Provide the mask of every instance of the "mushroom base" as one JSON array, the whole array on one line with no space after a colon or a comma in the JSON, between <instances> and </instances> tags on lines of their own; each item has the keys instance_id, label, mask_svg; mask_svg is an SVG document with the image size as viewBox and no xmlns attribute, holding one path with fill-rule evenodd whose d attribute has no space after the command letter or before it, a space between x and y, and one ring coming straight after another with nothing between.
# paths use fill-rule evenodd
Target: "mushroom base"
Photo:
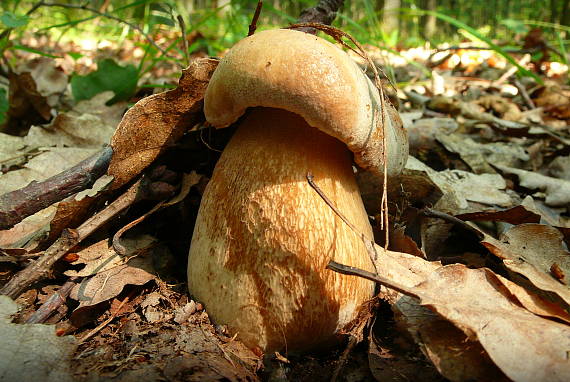
<instances>
[{"instance_id":1,"label":"mushroom base","mask_svg":"<svg viewBox=\"0 0 570 382\"><path fill-rule=\"evenodd\" d=\"M325 269L330 260L372 271L372 264L360 237L346 225L308 184L305 176L311 171L316 183L338 208L365 236L372 238L372 232L353 174L351 155L343 143L308 125L300 116L283 110L256 107L246 116L220 158L203 196L190 249L188 268L188 281L191 294L205 305L208 313L216 323L225 325L248 346L266 351L283 350L307 350L332 339L335 333L355 317L359 306L372 297L374 284L361 278L342 275Z\"/></svg>"}]
</instances>

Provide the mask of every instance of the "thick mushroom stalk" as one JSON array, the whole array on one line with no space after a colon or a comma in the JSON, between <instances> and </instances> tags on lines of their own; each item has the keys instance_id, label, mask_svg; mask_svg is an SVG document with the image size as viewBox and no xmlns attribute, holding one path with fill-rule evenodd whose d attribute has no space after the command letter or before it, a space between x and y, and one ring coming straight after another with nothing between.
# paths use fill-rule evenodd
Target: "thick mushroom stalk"
<instances>
[{"instance_id":1,"label":"thick mushroom stalk","mask_svg":"<svg viewBox=\"0 0 570 382\"><path fill-rule=\"evenodd\" d=\"M358 307L373 295L373 284L369 281L339 274L324 269L331 260L369 270L373 267L359 234L372 238L372 231L354 178L351 150L361 166L380 172L384 169L378 93L370 82L344 52L324 40L295 31L279 30L258 33L239 42L221 61L209 84L205 99L205 116L214 126L223 127L234 122L249 108L221 157L203 196L190 249L188 268L189 289L195 298L203 302L214 321L228 326L246 345L268 351L284 349L305 350L333 338L336 332L355 317ZM389 174L398 173L406 162L407 139L395 112L386 113L390 127L387 131ZM360 232L355 233L344 223L307 183L306 176L309 171L317 184Z\"/></svg>"},{"instance_id":2,"label":"thick mushroom stalk","mask_svg":"<svg viewBox=\"0 0 570 382\"><path fill-rule=\"evenodd\" d=\"M325 270L327 263L332 260L371 270L371 264L360 238L343 223L306 182L306 173L310 170L321 188L365 235L371 237L372 233L352 171L351 156L343 143L309 126L300 116L284 110L259 108L252 111L241 124L220 158L203 198L193 237L188 272L190 292L204 302L207 310L216 322L226 324L247 345L265 350L304 349L330 338L337 330L353 318L357 306L372 296L373 286L371 282Z\"/></svg>"}]
</instances>

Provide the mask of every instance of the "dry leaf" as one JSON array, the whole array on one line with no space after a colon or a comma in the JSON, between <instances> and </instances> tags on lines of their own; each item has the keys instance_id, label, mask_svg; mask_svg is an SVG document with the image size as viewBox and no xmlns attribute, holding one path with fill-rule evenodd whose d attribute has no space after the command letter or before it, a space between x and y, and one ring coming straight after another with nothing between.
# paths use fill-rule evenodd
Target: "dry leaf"
<instances>
[{"instance_id":1,"label":"dry leaf","mask_svg":"<svg viewBox=\"0 0 570 382\"><path fill-rule=\"evenodd\" d=\"M451 381L485 380L492 381L499 381L508 380L491 360L478 341L469 339L463 332L448 321L425 307L420 305L417 299L402 295L393 306L395 317L400 325L406 328L419 345L422 350L441 374Z\"/></svg>"},{"instance_id":2,"label":"dry leaf","mask_svg":"<svg viewBox=\"0 0 570 382\"><path fill-rule=\"evenodd\" d=\"M75 340L73 336L57 337L55 331L55 327L51 325L29 324L12 324L10 318L18 309L16 303L6 296L0 296L0 338L2 338L2 346L0 346L0 381L32 381L61 382L74 381L70 366L75 345Z\"/></svg>"},{"instance_id":3,"label":"dry leaf","mask_svg":"<svg viewBox=\"0 0 570 382\"><path fill-rule=\"evenodd\" d=\"M505 166L497 165L497 167L506 173L517 175L521 186L531 189L538 189L544 191L546 194L545 203L550 206L557 207L564 207L570 204L570 181L566 180L553 178L536 173Z\"/></svg>"},{"instance_id":4,"label":"dry leaf","mask_svg":"<svg viewBox=\"0 0 570 382\"><path fill-rule=\"evenodd\" d=\"M125 248L126 252L125 256L121 256L117 254L112 246L107 239L102 240L76 253L79 257L71 264L76 265L85 264L85 267L79 271L71 270L66 271L65 274L71 277L75 276L82 277L95 275L99 273L107 271L124 264L129 261L132 256L136 255L152 246L157 240L150 235L144 235L133 238L122 238L121 245Z\"/></svg>"},{"instance_id":5,"label":"dry leaf","mask_svg":"<svg viewBox=\"0 0 570 382\"><path fill-rule=\"evenodd\" d=\"M537 288L555 293L570 305L570 288L551 274L551 266L556 263L565 274L570 274L570 254L565 247L562 233L554 227L537 224L522 224L512 228L504 233L499 240L484 234L484 238L481 243L494 254L503 260L503 262L510 270L523 275L531 281Z\"/></svg>"},{"instance_id":6,"label":"dry leaf","mask_svg":"<svg viewBox=\"0 0 570 382\"><path fill-rule=\"evenodd\" d=\"M461 265L451 265L440 268L431 274L426 280L413 289L421 298L421 304L429 307L450 321L459 328L469 337L478 340L498 367L511 379L517 381L566 381L570 371L570 362L568 362L568 349L570 349L570 326L565 325L536 316L512 301L509 293L505 293L502 287L501 278L487 269L469 269Z\"/></svg>"},{"instance_id":7,"label":"dry leaf","mask_svg":"<svg viewBox=\"0 0 570 382\"><path fill-rule=\"evenodd\" d=\"M63 147L86 148L99 149L105 145L108 144L115 130L115 126L108 125L98 117L90 114L74 115L70 113L59 113L48 126L32 126L24 140L25 144L31 147L47 147L52 146Z\"/></svg>"},{"instance_id":8,"label":"dry leaf","mask_svg":"<svg viewBox=\"0 0 570 382\"><path fill-rule=\"evenodd\" d=\"M71 167L92 155L97 151L93 149L77 148L49 148L33 158L22 169L11 171L0 175L0 194L16 190L25 186L34 181L42 181Z\"/></svg>"},{"instance_id":9,"label":"dry leaf","mask_svg":"<svg viewBox=\"0 0 570 382\"><path fill-rule=\"evenodd\" d=\"M446 135L439 133L436 138L448 151L459 154L462 160L476 173L489 173L494 174L496 172L490 164L496 165L517 166L530 159L528 155L520 145L514 145L511 143L490 143L482 144L476 142L468 136L463 134L458 134Z\"/></svg>"},{"instance_id":10,"label":"dry leaf","mask_svg":"<svg viewBox=\"0 0 570 382\"><path fill-rule=\"evenodd\" d=\"M478 104L499 114L502 119L513 121L522 121L522 114L518 106L512 101L502 97L495 95L488 95L481 97L477 100L477 104Z\"/></svg>"},{"instance_id":11,"label":"dry leaf","mask_svg":"<svg viewBox=\"0 0 570 382\"><path fill-rule=\"evenodd\" d=\"M203 118L202 114L203 96L211 75L216 67L218 62L212 59L196 59L184 71L176 89L142 99L125 114L112 139L113 156L107 173L115 177L113 188L119 188L137 175L151 163L157 156L178 139L195 124Z\"/></svg>"},{"instance_id":12,"label":"dry leaf","mask_svg":"<svg viewBox=\"0 0 570 382\"><path fill-rule=\"evenodd\" d=\"M154 278L151 262L148 260L143 264L137 257L124 265L120 265L108 270L98 273L94 276L85 280L72 289L70 297L80 302L80 304L76 309L92 306L115 297L120 294L126 285L143 285Z\"/></svg>"}]
</instances>

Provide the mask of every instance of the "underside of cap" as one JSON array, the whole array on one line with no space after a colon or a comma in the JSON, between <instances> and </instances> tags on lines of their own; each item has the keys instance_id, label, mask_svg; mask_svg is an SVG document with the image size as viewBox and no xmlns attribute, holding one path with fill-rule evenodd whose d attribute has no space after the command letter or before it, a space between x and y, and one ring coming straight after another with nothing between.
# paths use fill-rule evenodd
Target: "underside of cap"
<instances>
[{"instance_id":1,"label":"underside of cap","mask_svg":"<svg viewBox=\"0 0 570 382\"><path fill-rule=\"evenodd\" d=\"M388 175L395 175L401 172L406 162L408 151L407 136L397 112L386 101L384 117L378 90L350 57L338 47L319 37L294 30L281 29L259 32L239 42L225 56L212 76L205 95L205 113L207 121L216 127L225 127L235 122L248 108L260 106L287 110L302 116L310 126L315 127L345 143L355 155L355 160L359 166L380 173L384 173L383 148L383 121L386 133L387 161L386 166Z\"/></svg>"}]
</instances>

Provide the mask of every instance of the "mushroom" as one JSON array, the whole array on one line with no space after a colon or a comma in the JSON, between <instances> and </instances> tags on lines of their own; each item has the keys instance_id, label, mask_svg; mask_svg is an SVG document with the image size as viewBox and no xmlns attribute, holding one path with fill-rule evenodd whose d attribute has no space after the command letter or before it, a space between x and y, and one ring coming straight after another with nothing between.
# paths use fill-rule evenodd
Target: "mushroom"
<instances>
[{"instance_id":1,"label":"mushroom","mask_svg":"<svg viewBox=\"0 0 570 382\"><path fill-rule=\"evenodd\" d=\"M284 349L303 351L333 339L338 331L355 317L360 305L372 297L374 284L367 280L343 275L324 269L330 260L369 270L374 268L360 236L349 228L308 184L306 178L308 171L313 174L315 182L362 234L371 239L372 231L354 176L353 158L360 167L381 174L386 167L389 176L400 173L407 159L407 137L396 111L390 107L384 119L387 145L387 162L384 168L382 151L381 104L377 89L345 52L320 37L293 30L272 30L257 33L237 43L222 59L212 77L206 91L204 109L207 121L217 128L226 127L242 117L236 131L221 156L203 196L194 231L189 255L188 278L190 292L203 303L214 321L225 326L249 347L269 351Z\"/></svg>"}]
</instances>

